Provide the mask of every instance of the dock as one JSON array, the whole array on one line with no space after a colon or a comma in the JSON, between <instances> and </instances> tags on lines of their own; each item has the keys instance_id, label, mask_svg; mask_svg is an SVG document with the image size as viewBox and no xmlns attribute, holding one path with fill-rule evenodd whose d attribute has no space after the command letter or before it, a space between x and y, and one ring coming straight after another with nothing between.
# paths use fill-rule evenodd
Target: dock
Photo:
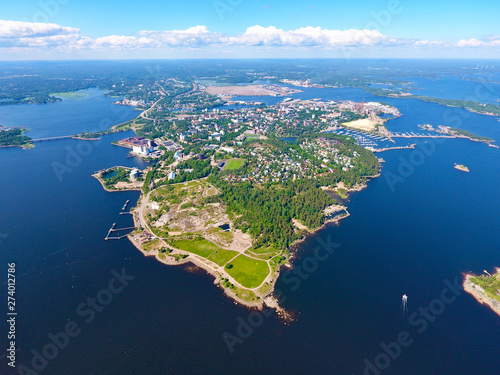
<instances>
[{"instance_id":1,"label":"dock","mask_svg":"<svg viewBox=\"0 0 500 375\"><path fill-rule=\"evenodd\" d=\"M104 240L116 239L120 239L125 237L129 234L127 234L120 236L115 236L111 237L112 232L114 232L126 230L131 230L136 229L134 225L134 227L130 227L120 228L115 229L116 225L116 223L113 223L113 224L109 230Z\"/></svg>"},{"instance_id":2,"label":"dock","mask_svg":"<svg viewBox=\"0 0 500 375\"><path fill-rule=\"evenodd\" d=\"M129 204L130 200L127 200L122 208L122 212L123 211L126 209L128 204Z\"/></svg>"}]
</instances>

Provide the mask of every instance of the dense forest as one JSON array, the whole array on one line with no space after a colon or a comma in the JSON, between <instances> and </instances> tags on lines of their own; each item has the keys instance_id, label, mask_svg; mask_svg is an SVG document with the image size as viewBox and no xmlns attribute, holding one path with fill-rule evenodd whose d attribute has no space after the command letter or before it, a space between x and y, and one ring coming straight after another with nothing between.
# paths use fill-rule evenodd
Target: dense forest
<instances>
[{"instance_id":1,"label":"dense forest","mask_svg":"<svg viewBox=\"0 0 500 375\"><path fill-rule=\"evenodd\" d=\"M229 211L241 216L235 219L236 227L248 233L254 238L254 247L267 246L273 245L278 248L284 249L301 236L295 230L292 219L298 219L310 229L316 229L324 223L323 208L335 203L333 199L320 189L314 180L302 180L290 182L282 186L270 185L255 185L248 182L237 184L229 184L220 180L216 175L212 175L208 180L222 191L218 198L227 205Z\"/></svg>"},{"instance_id":2,"label":"dense forest","mask_svg":"<svg viewBox=\"0 0 500 375\"><path fill-rule=\"evenodd\" d=\"M22 135L24 130L16 128L17 129L13 129L0 131L0 146L19 146L28 143L32 138Z\"/></svg>"}]
</instances>

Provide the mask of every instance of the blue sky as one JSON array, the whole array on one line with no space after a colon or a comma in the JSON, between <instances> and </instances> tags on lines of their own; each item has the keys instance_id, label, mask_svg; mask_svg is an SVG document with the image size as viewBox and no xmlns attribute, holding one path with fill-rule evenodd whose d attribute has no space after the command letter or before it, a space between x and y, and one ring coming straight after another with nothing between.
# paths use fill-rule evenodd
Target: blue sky
<instances>
[{"instance_id":1,"label":"blue sky","mask_svg":"<svg viewBox=\"0 0 500 375\"><path fill-rule=\"evenodd\" d=\"M500 32L497 19L500 15L500 2L491 0L460 1L396 0L321 1L211 0L162 1L92 0L25 0L3 4L0 14L0 50L4 59L49 58L106 58L235 57L392 57L500 57Z\"/></svg>"}]
</instances>

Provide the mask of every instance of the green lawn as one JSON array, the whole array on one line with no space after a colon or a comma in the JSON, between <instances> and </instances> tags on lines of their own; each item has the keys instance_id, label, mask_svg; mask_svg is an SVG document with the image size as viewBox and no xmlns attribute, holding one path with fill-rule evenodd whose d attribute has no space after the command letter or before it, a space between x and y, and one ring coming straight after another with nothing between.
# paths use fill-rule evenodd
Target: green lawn
<instances>
[{"instance_id":1,"label":"green lawn","mask_svg":"<svg viewBox=\"0 0 500 375\"><path fill-rule=\"evenodd\" d=\"M273 255L278 253L277 249L272 245L271 245L267 247L261 246L257 248L252 248L251 251L257 254L273 254Z\"/></svg>"},{"instance_id":2,"label":"green lawn","mask_svg":"<svg viewBox=\"0 0 500 375\"><path fill-rule=\"evenodd\" d=\"M224 168L226 170L235 170L239 169L243 165L244 161L243 159L230 159L227 163Z\"/></svg>"},{"instance_id":3,"label":"green lawn","mask_svg":"<svg viewBox=\"0 0 500 375\"><path fill-rule=\"evenodd\" d=\"M237 255L236 251L225 250L220 248L215 244L205 239L199 239L195 240L174 240L169 242L172 246L181 250L187 251L208 259L221 266L231 259Z\"/></svg>"},{"instance_id":4,"label":"green lawn","mask_svg":"<svg viewBox=\"0 0 500 375\"><path fill-rule=\"evenodd\" d=\"M250 258L244 255L240 255L229 263L233 266L229 269L226 265L226 271L238 282L244 287L249 288L254 288L259 286L269 274L269 268L266 262Z\"/></svg>"},{"instance_id":5,"label":"green lawn","mask_svg":"<svg viewBox=\"0 0 500 375\"><path fill-rule=\"evenodd\" d=\"M239 252L235 251L221 249L221 250L214 251L208 258L208 259L212 261L218 265L221 266L225 265L228 261L235 257L238 253Z\"/></svg>"}]
</instances>

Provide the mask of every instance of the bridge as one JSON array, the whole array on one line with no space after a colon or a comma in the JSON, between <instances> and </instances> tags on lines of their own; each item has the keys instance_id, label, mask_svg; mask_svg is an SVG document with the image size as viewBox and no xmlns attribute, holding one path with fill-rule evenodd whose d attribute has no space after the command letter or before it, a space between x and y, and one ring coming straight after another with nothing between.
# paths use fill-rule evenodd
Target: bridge
<instances>
[{"instance_id":1,"label":"bridge","mask_svg":"<svg viewBox=\"0 0 500 375\"><path fill-rule=\"evenodd\" d=\"M32 139L31 142L36 142L51 141L55 140L66 139L73 138L74 136L75 135L70 135L68 136L62 136L52 137L44 138Z\"/></svg>"}]
</instances>

